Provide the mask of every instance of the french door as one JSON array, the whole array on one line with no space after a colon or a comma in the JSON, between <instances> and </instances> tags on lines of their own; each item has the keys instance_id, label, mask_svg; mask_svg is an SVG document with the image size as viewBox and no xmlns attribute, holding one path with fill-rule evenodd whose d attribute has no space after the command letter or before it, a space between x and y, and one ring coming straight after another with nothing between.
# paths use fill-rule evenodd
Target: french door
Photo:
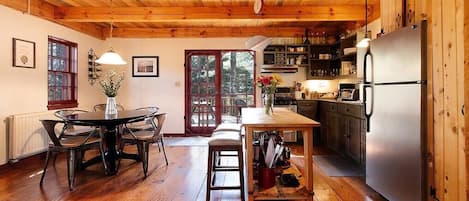
<instances>
[{"instance_id":1,"label":"french door","mask_svg":"<svg viewBox=\"0 0 469 201\"><path fill-rule=\"evenodd\" d=\"M185 126L186 134L191 135L209 135L217 125L223 122L234 123L239 122L240 110L241 107L255 106L254 73L254 66L255 56L253 52L249 51L233 51L211 50L187 50L186 55L185 88L186 99L185 102Z\"/></svg>"}]
</instances>

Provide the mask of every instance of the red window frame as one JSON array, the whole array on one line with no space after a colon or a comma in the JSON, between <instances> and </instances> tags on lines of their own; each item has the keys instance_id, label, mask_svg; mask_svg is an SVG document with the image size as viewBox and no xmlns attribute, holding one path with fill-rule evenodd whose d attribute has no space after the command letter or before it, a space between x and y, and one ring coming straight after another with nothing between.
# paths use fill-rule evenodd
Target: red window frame
<instances>
[{"instance_id":1,"label":"red window frame","mask_svg":"<svg viewBox=\"0 0 469 201\"><path fill-rule=\"evenodd\" d=\"M48 38L48 104L47 108L50 110L66 108L72 108L78 106L77 98L78 86L77 82L78 66L77 55L78 57L78 47L77 43L75 43L54 37L50 36ZM63 55L53 54L53 50L52 45L57 44L65 47L66 53ZM54 61L60 61L64 62L64 69L59 68L53 69ZM57 76L62 76L62 84L58 84L56 81ZM62 89L60 93L58 89ZM52 84L51 80L54 81ZM53 97L51 100L51 96Z\"/></svg>"}]
</instances>

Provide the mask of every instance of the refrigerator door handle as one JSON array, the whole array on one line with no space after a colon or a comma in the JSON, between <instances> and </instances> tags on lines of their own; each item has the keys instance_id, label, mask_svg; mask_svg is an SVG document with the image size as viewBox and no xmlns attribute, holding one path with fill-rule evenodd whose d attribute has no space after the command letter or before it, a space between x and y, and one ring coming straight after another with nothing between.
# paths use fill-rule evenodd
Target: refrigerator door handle
<instances>
[{"instance_id":1,"label":"refrigerator door handle","mask_svg":"<svg viewBox=\"0 0 469 201\"><path fill-rule=\"evenodd\" d=\"M370 132L370 119L372 115L373 111L373 106L374 108L373 101L373 58L369 48L364 57L364 80L363 91L364 113L366 120L366 128L367 132ZM370 77L371 79L368 83L367 78L367 57L369 57L371 62L370 71L371 76ZM369 88L371 93L368 97L367 91L367 88ZM369 101L370 105L370 109L369 112L367 108L368 103L368 99Z\"/></svg>"}]
</instances>

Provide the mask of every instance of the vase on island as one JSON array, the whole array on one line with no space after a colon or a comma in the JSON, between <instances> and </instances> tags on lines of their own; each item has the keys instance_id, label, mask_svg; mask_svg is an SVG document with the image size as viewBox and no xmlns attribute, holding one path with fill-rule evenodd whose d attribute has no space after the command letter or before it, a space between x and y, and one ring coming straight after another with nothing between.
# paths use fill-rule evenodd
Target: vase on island
<instances>
[{"instance_id":1,"label":"vase on island","mask_svg":"<svg viewBox=\"0 0 469 201\"><path fill-rule=\"evenodd\" d=\"M264 104L265 114L269 115L273 113L273 97L274 95L269 93L265 93L264 96Z\"/></svg>"},{"instance_id":2,"label":"vase on island","mask_svg":"<svg viewBox=\"0 0 469 201\"><path fill-rule=\"evenodd\" d=\"M105 111L105 115L113 115L117 114L117 104L115 98L116 97L107 97L107 99Z\"/></svg>"}]
</instances>

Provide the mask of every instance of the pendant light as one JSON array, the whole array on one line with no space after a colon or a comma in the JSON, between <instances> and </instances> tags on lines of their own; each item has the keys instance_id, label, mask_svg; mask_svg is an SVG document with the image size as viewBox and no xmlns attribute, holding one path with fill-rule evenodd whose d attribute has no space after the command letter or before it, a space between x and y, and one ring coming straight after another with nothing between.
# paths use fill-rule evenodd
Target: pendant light
<instances>
[{"instance_id":1,"label":"pendant light","mask_svg":"<svg viewBox=\"0 0 469 201\"><path fill-rule=\"evenodd\" d=\"M101 56L100 58L95 61L96 63L108 65L123 65L128 64L122 58L122 57L113 50L112 45L109 50L102 55ZM112 39L113 26L113 22L112 19L111 20L110 25L110 39ZM112 0L111 1L111 17L112 18L112 4Z\"/></svg>"},{"instance_id":2,"label":"pendant light","mask_svg":"<svg viewBox=\"0 0 469 201\"><path fill-rule=\"evenodd\" d=\"M356 47L361 48L367 48L369 45L370 40L371 40L369 35L368 37L367 23L368 25L367 17L368 19L368 7L367 0L365 0L365 33L364 37L361 41L357 43Z\"/></svg>"}]
</instances>

